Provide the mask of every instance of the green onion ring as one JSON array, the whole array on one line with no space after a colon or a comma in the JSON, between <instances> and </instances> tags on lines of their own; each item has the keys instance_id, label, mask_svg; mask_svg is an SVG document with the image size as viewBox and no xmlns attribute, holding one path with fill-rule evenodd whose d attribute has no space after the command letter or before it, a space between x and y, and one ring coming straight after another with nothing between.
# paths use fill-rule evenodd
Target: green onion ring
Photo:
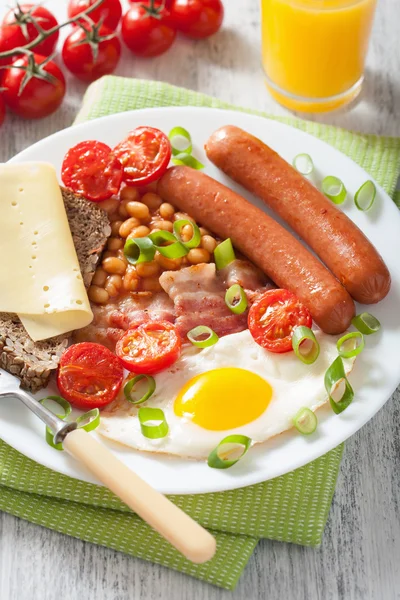
<instances>
[{"instance_id":1,"label":"green onion ring","mask_svg":"<svg viewBox=\"0 0 400 600\"><path fill-rule=\"evenodd\" d=\"M303 363L308 364L313 364L317 359L319 355L320 351L320 347L318 342L312 330L305 326L298 326L293 330L292 341L292 347L296 355ZM312 341L312 346L310 350L306 352L301 352L301 344L308 339L311 343Z\"/></svg>"},{"instance_id":2,"label":"green onion ring","mask_svg":"<svg viewBox=\"0 0 400 600\"><path fill-rule=\"evenodd\" d=\"M192 142L190 134L187 130L180 126L176 126L170 131L168 136L171 144L171 149L174 156L178 155L182 153L191 155L192 151ZM180 149L175 146L173 140L177 137L181 137L187 140L188 144L184 149Z\"/></svg>"},{"instance_id":3,"label":"green onion ring","mask_svg":"<svg viewBox=\"0 0 400 600\"><path fill-rule=\"evenodd\" d=\"M309 435L313 433L316 429L318 421L317 417L313 411L306 407L302 407L297 413L293 419L293 423L295 427L301 434L305 435Z\"/></svg>"},{"instance_id":4,"label":"green onion ring","mask_svg":"<svg viewBox=\"0 0 400 600\"><path fill-rule=\"evenodd\" d=\"M237 314L242 314L246 310L248 305L247 298L246 294L243 288L238 284L234 284L226 291L225 298L225 302L228 307L232 313Z\"/></svg>"},{"instance_id":5,"label":"green onion ring","mask_svg":"<svg viewBox=\"0 0 400 600\"><path fill-rule=\"evenodd\" d=\"M234 434L235 435L230 435L224 438L218 445L209 455L208 460L208 466L212 468L223 469L229 468L238 462L247 452L250 447L252 442L251 438L244 435ZM230 445L240 446L243 448L242 452L237 459L228 460L228 456L235 448L225 448L226 457L223 456L224 452L224 446L232 446Z\"/></svg>"},{"instance_id":6,"label":"green onion ring","mask_svg":"<svg viewBox=\"0 0 400 600\"><path fill-rule=\"evenodd\" d=\"M213 346L219 339L218 335L209 327L200 325L194 328L187 333L187 337L192 344L197 347L202 348ZM204 339L200 340L196 339L207 333L208 337Z\"/></svg>"},{"instance_id":7,"label":"green onion ring","mask_svg":"<svg viewBox=\"0 0 400 600\"><path fill-rule=\"evenodd\" d=\"M177 241L176 237L170 232L164 230L160 230L152 233L148 236L154 247L159 253L168 258L179 258L184 256L188 254L189 250L179 241ZM168 245L161 245L165 242L173 242Z\"/></svg>"},{"instance_id":8,"label":"green onion ring","mask_svg":"<svg viewBox=\"0 0 400 600\"><path fill-rule=\"evenodd\" d=\"M357 208L358 209L365 212L369 210L372 206L374 202L376 195L376 185L370 180L365 181L357 191L354 197L354 201Z\"/></svg>"},{"instance_id":9,"label":"green onion ring","mask_svg":"<svg viewBox=\"0 0 400 600\"><path fill-rule=\"evenodd\" d=\"M381 325L377 318L367 312L365 312L355 316L351 321L354 327L364 335L369 335L375 333L380 329Z\"/></svg>"},{"instance_id":10,"label":"green onion ring","mask_svg":"<svg viewBox=\"0 0 400 600\"><path fill-rule=\"evenodd\" d=\"M325 374L324 381L326 391L328 394L331 407L336 414L343 412L351 403L354 397L354 392L346 376L342 359L339 355L333 362L327 370ZM333 386L341 382L343 379L345 383L345 390L340 400L335 402L331 394Z\"/></svg>"},{"instance_id":11,"label":"green onion ring","mask_svg":"<svg viewBox=\"0 0 400 600\"><path fill-rule=\"evenodd\" d=\"M95 429L99 426L100 422L100 412L98 408L95 408L91 410L76 418L76 423L78 424L78 428L81 428L89 432ZM79 424L84 422L89 419L89 422L83 425Z\"/></svg>"},{"instance_id":12,"label":"green onion ring","mask_svg":"<svg viewBox=\"0 0 400 600\"><path fill-rule=\"evenodd\" d=\"M71 413L71 407L70 403L60 396L52 395L38 401L45 406L46 401L49 400L56 402L63 410L63 414L59 414L53 413L59 418L63 420ZM54 444L54 435L50 428L46 425L45 434L45 438L48 445L55 449L59 451L63 451L63 447L62 443ZM46 406L52 412L53 412L50 408Z\"/></svg>"},{"instance_id":13,"label":"green onion ring","mask_svg":"<svg viewBox=\"0 0 400 600\"><path fill-rule=\"evenodd\" d=\"M363 334L358 331L356 332L352 332L345 335L338 340L337 344L337 348L339 355L343 358L351 358L361 353L365 345ZM346 341L351 340L349 339L359 340L359 344L354 348L350 350L344 350L342 347Z\"/></svg>"},{"instance_id":14,"label":"green onion ring","mask_svg":"<svg viewBox=\"0 0 400 600\"><path fill-rule=\"evenodd\" d=\"M214 253L214 257L217 269L221 270L235 260L235 255L232 244L231 240L232 239L228 238L222 242L215 248Z\"/></svg>"},{"instance_id":15,"label":"green onion ring","mask_svg":"<svg viewBox=\"0 0 400 600\"><path fill-rule=\"evenodd\" d=\"M196 223L193 222L186 219L180 219L174 222L173 228L174 234L178 241L182 243L186 248L197 248L200 244L201 240L201 236L199 228ZM187 242L183 242L180 236L181 229L187 225L192 226L193 232L192 237Z\"/></svg>"},{"instance_id":16,"label":"green onion ring","mask_svg":"<svg viewBox=\"0 0 400 600\"><path fill-rule=\"evenodd\" d=\"M333 203L338 205L343 203L347 195L347 191L342 181L338 178L334 176L326 176L322 182L322 191L326 197L330 199Z\"/></svg>"},{"instance_id":17,"label":"green onion ring","mask_svg":"<svg viewBox=\"0 0 400 600\"><path fill-rule=\"evenodd\" d=\"M146 262L149 262L153 260L156 250L154 246L152 241L147 237L141 238L131 238L126 240L124 247L124 254L128 262L133 265Z\"/></svg>"},{"instance_id":18,"label":"green onion ring","mask_svg":"<svg viewBox=\"0 0 400 600\"><path fill-rule=\"evenodd\" d=\"M138 412L138 416L142 434L149 439L159 439L164 437L168 434L169 428L165 418L164 412L158 408L141 407ZM158 421L160 424L148 424L153 421Z\"/></svg>"},{"instance_id":19,"label":"green onion ring","mask_svg":"<svg viewBox=\"0 0 400 600\"><path fill-rule=\"evenodd\" d=\"M203 164L194 157L192 155L184 153L180 153L173 158L172 161L175 165L183 165L188 166L194 169L199 170L203 169L205 165Z\"/></svg>"},{"instance_id":20,"label":"green onion ring","mask_svg":"<svg viewBox=\"0 0 400 600\"><path fill-rule=\"evenodd\" d=\"M293 165L296 170L303 175L310 175L314 169L314 165L312 159L310 155L305 153L296 155L293 161Z\"/></svg>"},{"instance_id":21,"label":"green onion ring","mask_svg":"<svg viewBox=\"0 0 400 600\"><path fill-rule=\"evenodd\" d=\"M134 405L142 404L151 397L154 392L156 388L155 380L152 376L145 374L141 374L134 377L127 382L124 387L124 394L127 401ZM136 384L145 379L147 382L147 390L144 395L137 400L133 400L132 393Z\"/></svg>"}]
</instances>

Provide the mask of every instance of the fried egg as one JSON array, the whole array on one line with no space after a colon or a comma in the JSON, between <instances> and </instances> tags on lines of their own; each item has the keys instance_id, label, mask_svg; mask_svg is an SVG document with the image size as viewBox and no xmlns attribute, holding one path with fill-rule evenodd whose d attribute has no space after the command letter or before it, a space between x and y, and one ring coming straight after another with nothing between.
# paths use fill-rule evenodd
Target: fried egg
<instances>
[{"instance_id":1,"label":"fried egg","mask_svg":"<svg viewBox=\"0 0 400 600\"><path fill-rule=\"evenodd\" d=\"M204 460L225 436L232 434L242 434L250 437L254 444L263 442L294 426L292 420L301 407L307 407L314 411L328 401L324 383L324 373L337 356L336 343L340 336L329 336L320 331L314 332L320 345L320 355L312 365L303 364L293 352L277 354L266 351L254 342L249 330L221 337L214 346L203 349L185 347L179 360L171 367L155 376L156 390L144 406L162 409L169 428L168 436L155 440L147 438L142 434L138 414L139 407L127 402L122 393L102 414L99 434L137 450L164 453ZM350 373L355 358L343 360L346 374Z\"/></svg>"}]
</instances>

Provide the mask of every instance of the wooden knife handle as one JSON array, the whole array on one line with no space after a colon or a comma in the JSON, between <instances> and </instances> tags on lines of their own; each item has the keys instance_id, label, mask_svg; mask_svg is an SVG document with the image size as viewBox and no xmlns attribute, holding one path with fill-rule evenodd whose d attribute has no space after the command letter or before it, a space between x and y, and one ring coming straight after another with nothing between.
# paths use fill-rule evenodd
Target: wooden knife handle
<instances>
[{"instance_id":1,"label":"wooden knife handle","mask_svg":"<svg viewBox=\"0 0 400 600\"><path fill-rule=\"evenodd\" d=\"M216 552L216 540L212 535L163 495L154 489L124 464L102 444L83 429L76 429L68 434L63 442L63 447L73 456L81 462L108 488L187 558L194 563L202 563L211 559Z\"/></svg>"}]
</instances>

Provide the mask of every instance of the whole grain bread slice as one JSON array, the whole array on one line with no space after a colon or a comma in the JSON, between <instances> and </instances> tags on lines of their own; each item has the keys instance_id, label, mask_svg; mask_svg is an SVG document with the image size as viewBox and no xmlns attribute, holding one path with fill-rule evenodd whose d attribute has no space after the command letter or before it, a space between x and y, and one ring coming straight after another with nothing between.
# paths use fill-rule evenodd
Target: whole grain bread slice
<instances>
[{"instance_id":1,"label":"whole grain bread slice","mask_svg":"<svg viewBox=\"0 0 400 600\"><path fill-rule=\"evenodd\" d=\"M61 356L69 342L70 334L66 334L38 342L33 342L27 333L17 315L0 312L0 367L20 378L22 387L31 391L35 392L47 385L52 371L57 368ZM108 215L94 203L65 189L61 188L64 203L85 286L89 287L98 262L111 231Z\"/></svg>"}]
</instances>

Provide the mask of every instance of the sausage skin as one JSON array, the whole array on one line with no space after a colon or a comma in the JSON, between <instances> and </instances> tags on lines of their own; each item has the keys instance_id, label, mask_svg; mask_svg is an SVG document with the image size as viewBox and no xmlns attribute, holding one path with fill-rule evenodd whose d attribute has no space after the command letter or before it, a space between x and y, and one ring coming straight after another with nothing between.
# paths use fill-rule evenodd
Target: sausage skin
<instances>
[{"instance_id":1,"label":"sausage skin","mask_svg":"<svg viewBox=\"0 0 400 600\"><path fill-rule=\"evenodd\" d=\"M231 238L233 245L265 272L279 287L289 289L308 307L314 320L324 332L331 334L341 333L347 329L355 312L355 306L349 294L317 258L312 255L302 244L272 218L230 189L203 173L186 166L178 166L168 169L158 182L158 192L165 202L169 202L192 216L195 220L211 230L223 239Z\"/></svg>"},{"instance_id":2,"label":"sausage skin","mask_svg":"<svg viewBox=\"0 0 400 600\"><path fill-rule=\"evenodd\" d=\"M388 294L391 283L390 274L382 258L360 229L313 185L275 152L260 140L239 128L234 126L225 126L215 132L208 140L205 147L208 158L227 175L263 200L265 204L278 214L314 251L356 301L365 304L372 304L380 301Z\"/></svg>"}]
</instances>

